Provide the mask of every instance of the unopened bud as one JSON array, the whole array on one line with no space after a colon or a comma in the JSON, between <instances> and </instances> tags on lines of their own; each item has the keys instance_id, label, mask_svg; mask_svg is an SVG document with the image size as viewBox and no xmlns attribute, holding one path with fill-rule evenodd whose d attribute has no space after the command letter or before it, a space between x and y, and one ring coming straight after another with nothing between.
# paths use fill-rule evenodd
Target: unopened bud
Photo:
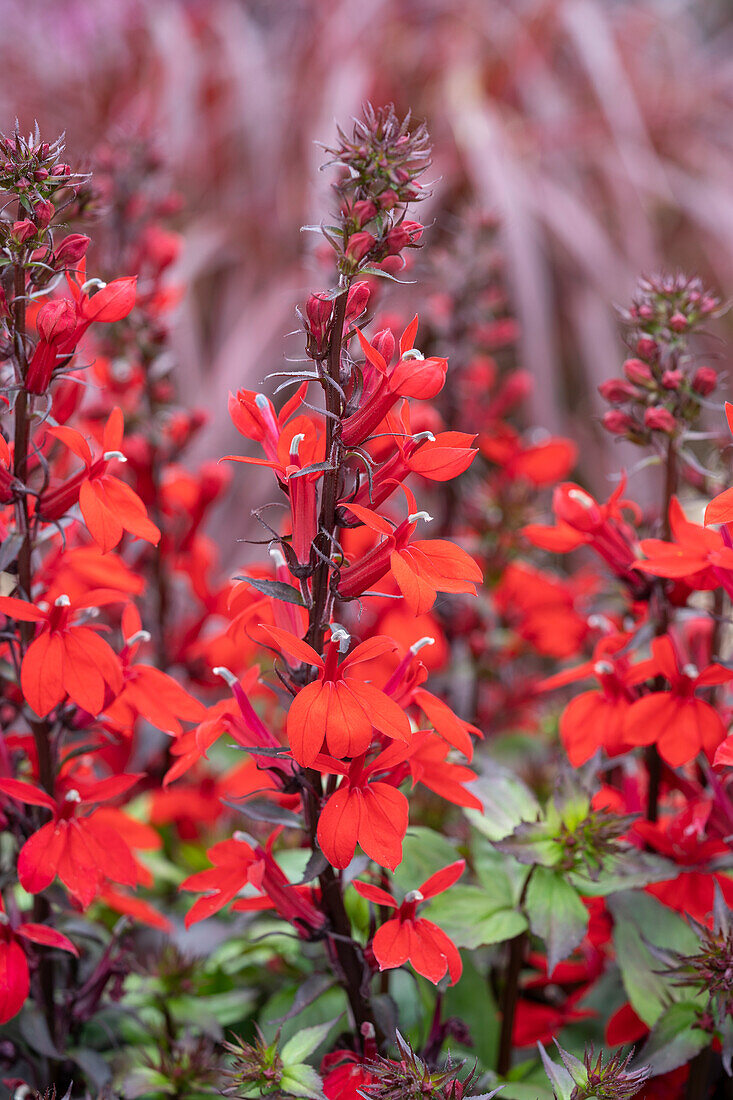
<instances>
[{"instance_id":1,"label":"unopened bud","mask_svg":"<svg viewBox=\"0 0 733 1100\"><path fill-rule=\"evenodd\" d=\"M657 342L650 337L644 336L637 341L637 354L645 359L651 360L655 359L658 353L659 349Z\"/></svg>"},{"instance_id":2,"label":"unopened bud","mask_svg":"<svg viewBox=\"0 0 733 1100\"><path fill-rule=\"evenodd\" d=\"M674 332L681 333L687 330L689 323L687 318L681 312L677 311L670 317L669 326Z\"/></svg>"},{"instance_id":3,"label":"unopened bud","mask_svg":"<svg viewBox=\"0 0 733 1100\"><path fill-rule=\"evenodd\" d=\"M49 200L41 200L34 205L33 210L34 220L39 227L45 229L50 223L55 213L55 207Z\"/></svg>"},{"instance_id":4,"label":"unopened bud","mask_svg":"<svg viewBox=\"0 0 733 1100\"><path fill-rule=\"evenodd\" d=\"M365 231L361 231L354 234L350 237L345 250L345 256L353 264L358 264L366 257L375 245L375 239L373 235Z\"/></svg>"},{"instance_id":5,"label":"unopened bud","mask_svg":"<svg viewBox=\"0 0 733 1100\"><path fill-rule=\"evenodd\" d=\"M677 423L671 412L662 406L653 406L646 409L644 415L644 424L648 429L661 431L672 434L676 429Z\"/></svg>"},{"instance_id":6,"label":"unopened bud","mask_svg":"<svg viewBox=\"0 0 733 1100\"><path fill-rule=\"evenodd\" d=\"M633 399L639 395L639 391L629 382L624 379L617 379L609 379L600 384L598 388L599 392L604 399L611 403L619 403Z\"/></svg>"},{"instance_id":7,"label":"unopened bud","mask_svg":"<svg viewBox=\"0 0 733 1100\"><path fill-rule=\"evenodd\" d=\"M66 267L78 263L85 255L90 242L90 238L82 234L74 233L68 235L60 244L55 251L56 267Z\"/></svg>"},{"instance_id":8,"label":"unopened bud","mask_svg":"<svg viewBox=\"0 0 733 1100\"><path fill-rule=\"evenodd\" d=\"M634 427L634 420L627 414L617 409L606 411L601 421L604 428L612 434L619 435L624 435L628 431Z\"/></svg>"},{"instance_id":9,"label":"unopened bud","mask_svg":"<svg viewBox=\"0 0 733 1100\"><path fill-rule=\"evenodd\" d=\"M697 370L692 380L692 389L702 396L706 396L712 393L716 389L717 383L717 373L711 366L701 366Z\"/></svg>"},{"instance_id":10,"label":"unopened bud","mask_svg":"<svg viewBox=\"0 0 733 1100\"><path fill-rule=\"evenodd\" d=\"M673 390L678 390L684 378L684 374L681 370L677 369L675 370L667 370L663 372L662 379L662 384L666 389Z\"/></svg>"},{"instance_id":11,"label":"unopened bud","mask_svg":"<svg viewBox=\"0 0 733 1100\"><path fill-rule=\"evenodd\" d=\"M637 384L645 385L652 381L653 377L651 369L648 365L641 360L636 358L630 358L625 361L623 365L623 369L627 379L631 382Z\"/></svg>"},{"instance_id":12,"label":"unopened bud","mask_svg":"<svg viewBox=\"0 0 733 1100\"><path fill-rule=\"evenodd\" d=\"M394 355L396 344L395 338L393 333L388 327L376 333L372 342L373 347L381 354L387 364L390 363Z\"/></svg>"}]
</instances>

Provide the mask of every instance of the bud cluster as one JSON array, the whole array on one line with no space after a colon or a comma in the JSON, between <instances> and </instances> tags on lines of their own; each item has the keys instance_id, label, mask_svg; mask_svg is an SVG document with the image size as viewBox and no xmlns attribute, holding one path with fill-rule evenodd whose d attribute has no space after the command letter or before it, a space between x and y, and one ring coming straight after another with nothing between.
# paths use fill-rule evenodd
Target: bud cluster
<instances>
[{"instance_id":1,"label":"bud cluster","mask_svg":"<svg viewBox=\"0 0 733 1100\"><path fill-rule=\"evenodd\" d=\"M339 129L339 141L335 148L326 150L333 158L327 163L341 165L345 170L341 179L334 186L340 205L339 224L323 231L337 253L340 273L352 276L369 264L380 263L390 257L396 257L405 247L416 247L424 228L419 222L406 220L407 204L427 196L416 180L429 164L431 147L426 127L422 124L410 131L410 114L400 121L391 105L376 109L367 104L362 119L355 121L351 137Z\"/></svg>"},{"instance_id":2,"label":"bud cluster","mask_svg":"<svg viewBox=\"0 0 733 1100\"><path fill-rule=\"evenodd\" d=\"M698 331L704 322L720 310L720 300L704 289L700 280L681 275L663 275L640 281L637 293L630 308L621 315L629 330L629 343L634 354L623 363L623 377L608 379L599 386L600 395L614 407L604 414L602 422L606 430L640 445L649 444L657 436L674 437L696 420L700 412L700 399L709 396L717 387L717 372L709 365L693 367L687 354L687 338Z\"/></svg>"}]
</instances>

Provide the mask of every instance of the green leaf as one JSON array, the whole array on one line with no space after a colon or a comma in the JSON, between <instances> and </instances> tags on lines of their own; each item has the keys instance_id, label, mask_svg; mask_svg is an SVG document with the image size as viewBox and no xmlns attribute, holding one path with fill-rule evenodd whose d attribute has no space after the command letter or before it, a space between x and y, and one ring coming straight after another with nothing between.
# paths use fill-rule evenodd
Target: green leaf
<instances>
[{"instance_id":1,"label":"green leaf","mask_svg":"<svg viewBox=\"0 0 733 1100\"><path fill-rule=\"evenodd\" d=\"M274 599L300 606L305 606L301 593L294 587L284 582L240 575L234 579L243 581L262 593Z\"/></svg>"},{"instance_id":2,"label":"green leaf","mask_svg":"<svg viewBox=\"0 0 733 1100\"><path fill-rule=\"evenodd\" d=\"M695 933L679 915L649 895L641 892L628 892L614 895L608 904L614 918L614 944L623 984L632 1007L647 1026L652 1027L665 1007L673 1001L691 1000L689 990L685 993L660 973L660 963L652 954L644 941L661 945L667 950L693 955L699 947Z\"/></svg>"},{"instance_id":3,"label":"green leaf","mask_svg":"<svg viewBox=\"0 0 733 1100\"><path fill-rule=\"evenodd\" d=\"M498 840L510 835L520 823L534 821L540 816L540 806L530 789L515 775L507 769L497 766L490 775L483 775L471 785L471 790L483 804L483 811L465 810L467 818L476 829L491 840Z\"/></svg>"},{"instance_id":4,"label":"green leaf","mask_svg":"<svg viewBox=\"0 0 733 1100\"><path fill-rule=\"evenodd\" d=\"M299 1097L311 1098L311 1100L322 1100L323 1096L322 1083L320 1076L310 1065L300 1065L294 1068L287 1069L283 1074L280 1084L280 1088L283 1093Z\"/></svg>"},{"instance_id":5,"label":"green leaf","mask_svg":"<svg viewBox=\"0 0 733 1100\"><path fill-rule=\"evenodd\" d=\"M457 856L455 845L432 829L410 826L403 843L403 858L395 873L395 881L399 888L408 891L416 888L432 874L436 871L456 860Z\"/></svg>"},{"instance_id":6,"label":"green leaf","mask_svg":"<svg viewBox=\"0 0 733 1100\"><path fill-rule=\"evenodd\" d=\"M498 850L512 856L520 862L526 865L538 864L545 867L555 867L561 861L563 854L562 847L554 837L547 822L522 822L508 837L493 841Z\"/></svg>"},{"instance_id":7,"label":"green leaf","mask_svg":"<svg viewBox=\"0 0 733 1100\"><path fill-rule=\"evenodd\" d=\"M438 924L459 947L470 949L501 942L514 937L527 929L528 923L525 916L513 907L513 899L503 891L497 893L478 886L458 886L433 900L430 906L429 919Z\"/></svg>"},{"instance_id":8,"label":"green leaf","mask_svg":"<svg viewBox=\"0 0 733 1100\"><path fill-rule=\"evenodd\" d=\"M532 932L544 939L548 956L547 967L549 976L559 961L569 956L582 940L589 922L589 914L575 889L569 884L562 873L538 866L533 872L526 894L526 907Z\"/></svg>"},{"instance_id":9,"label":"green leaf","mask_svg":"<svg viewBox=\"0 0 733 1100\"><path fill-rule=\"evenodd\" d=\"M549 1057L543 1045L538 1043L539 1051L546 1074L551 1083L556 1100L569 1100L575 1088L575 1082L566 1068L553 1062Z\"/></svg>"},{"instance_id":10,"label":"green leaf","mask_svg":"<svg viewBox=\"0 0 733 1100\"><path fill-rule=\"evenodd\" d=\"M678 872L674 864L658 856L635 849L603 856L603 867L596 881L579 871L572 872L569 876L569 880L583 896L594 897L602 897L651 883L668 880L675 877Z\"/></svg>"},{"instance_id":11,"label":"green leaf","mask_svg":"<svg viewBox=\"0 0 733 1100\"><path fill-rule=\"evenodd\" d=\"M285 1044L280 1053L284 1065L288 1068L301 1063L315 1051L321 1043L325 1041L336 1020L332 1019L322 1024L300 1030L290 1039Z\"/></svg>"},{"instance_id":12,"label":"green leaf","mask_svg":"<svg viewBox=\"0 0 733 1100\"><path fill-rule=\"evenodd\" d=\"M668 1007L658 1019L637 1059L638 1063L650 1065L656 1075L666 1073L683 1065L689 1061L700 1051L708 1046L712 1037L699 1028L693 1027L699 1016L694 1005L687 1003L677 1003Z\"/></svg>"}]
</instances>

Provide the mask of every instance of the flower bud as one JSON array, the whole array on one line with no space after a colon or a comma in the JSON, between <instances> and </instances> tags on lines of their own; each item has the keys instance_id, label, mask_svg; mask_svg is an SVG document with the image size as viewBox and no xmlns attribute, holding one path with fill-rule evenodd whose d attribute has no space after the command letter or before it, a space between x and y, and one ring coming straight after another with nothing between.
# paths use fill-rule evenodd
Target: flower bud
<instances>
[{"instance_id":1,"label":"flower bud","mask_svg":"<svg viewBox=\"0 0 733 1100\"><path fill-rule=\"evenodd\" d=\"M370 200L361 200L355 203L351 211L351 215L355 223L360 229L377 215L377 208L375 203Z\"/></svg>"},{"instance_id":2,"label":"flower bud","mask_svg":"<svg viewBox=\"0 0 733 1100\"><path fill-rule=\"evenodd\" d=\"M677 311L671 317L669 321L669 326L674 332L681 333L687 330L688 326L688 319L681 312Z\"/></svg>"},{"instance_id":3,"label":"flower bud","mask_svg":"<svg viewBox=\"0 0 733 1100\"><path fill-rule=\"evenodd\" d=\"M397 255L403 248L415 246L422 234L423 230L423 226L419 223L412 221L403 221L391 229L387 235L386 240L388 255Z\"/></svg>"},{"instance_id":4,"label":"flower bud","mask_svg":"<svg viewBox=\"0 0 733 1100\"><path fill-rule=\"evenodd\" d=\"M393 333L388 327L376 333L371 344L383 357L386 363L390 363L394 355L396 344L395 338Z\"/></svg>"},{"instance_id":5,"label":"flower bud","mask_svg":"<svg viewBox=\"0 0 733 1100\"><path fill-rule=\"evenodd\" d=\"M325 343L326 335L332 312L332 301L320 295L311 294L306 303L305 310L309 333L314 339L319 349L322 350Z\"/></svg>"},{"instance_id":6,"label":"flower bud","mask_svg":"<svg viewBox=\"0 0 733 1100\"><path fill-rule=\"evenodd\" d=\"M354 321L364 313L368 306L371 292L368 282L361 281L353 284L348 292L344 326L346 331L352 325Z\"/></svg>"},{"instance_id":7,"label":"flower bud","mask_svg":"<svg viewBox=\"0 0 733 1100\"><path fill-rule=\"evenodd\" d=\"M640 392L629 382L623 379L612 378L607 380L600 384L598 388L599 392L604 399L611 403L619 403L636 398Z\"/></svg>"},{"instance_id":8,"label":"flower bud","mask_svg":"<svg viewBox=\"0 0 733 1100\"><path fill-rule=\"evenodd\" d=\"M41 228L46 228L50 223L55 213L55 207L49 200L41 200L34 205L33 212L34 219L37 225Z\"/></svg>"},{"instance_id":9,"label":"flower bud","mask_svg":"<svg viewBox=\"0 0 733 1100\"><path fill-rule=\"evenodd\" d=\"M629 430L634 427L634 421L628 414L624 413L620 410L608 410L602 418L603 427L612 434L619 435L624 435Z\"/></svg>"},{"instance_id":10,"label":"flower bud","mask_svg":"<svg viewBox=\"0 0 733 1100\"><path fill-rule=\"evenodd\" d=\"M670 434L674 432L677 426L677 423L673 415L664 406L653 406L646 409L644 415L644 424L648 429L662 431Z\"/></svg>"},{"instance_id":11,"label":"flower bud","mask_svg":"<svg viewBox=\"0 0 733 1100\"><path fill-rule=\"evenodd\" d=\"M369 253L372 249L375 243L375 239L373 235L365 231L361 231L352 235L349 239L345 252L346 258L354 264L361 262Z\"/></svg>"},{"instance_id":12,"label":"flower bud","mask_svg":"<svg viewBox=\"0 0 733 1100\"><path fill-rule=\"evenodd\" d=\"M655 359L658 353L659 349L657 342L649 336L641 336L637 342L637 354L644 359L651 360Z\"/></svg>"},{"instance_id":13,"label":"flower bud","mask_svg":"<svg viewBox=\"0 0 733 1100\"><path fill-rule=\"evenodd\" d=\"M684 378L684 374L681 370L677 369L675 370L667 370L663 372L662 379L662 384L666 389L673 390L678 390Z\"/></svg>"},{"instance_id":14,"label":"flower bud","mask_svg":"<svg viewBox=\"0 0 733 1100\"><path fill-rule=\"evenodd\" d=\"M623 365L623 369L627 379L631 382L637 384L645 385L652 381L653 375L650 367L638 358L630 358L625 361Z\"/></svg>"},{"instance_id":15,"label":"flower bud","mask_svg":"<svg viewBox=\"0 0 733 1100\"><path fill-rule=\"evenodd\" d=\"M57 343L71 336L78 324L76 309L72 301L68 297L47 302L39 309L37 317L37 328L42 339L48 343Z\"/></svg>"},{"instance_id":16,"label":"flower bud","mask_svg":"<svg viewBox=\"0 0 733 1100\"><path fill-rule=\"evenodd\" d=\"M697 370L692 380L692 389L702 396L706 396L712 393L717 387L717 373L711 366L701 366Z\"/></svg>"},{"instance_id":17,"label":"flower bud","mask_svg":"<svg viewBox=\"0 0 733 1100\"><path fill-rule=\"evenodd\" d=\"M592 496L575 483L563 483L554 490L553 497L553 508L558 519L579 531L589 533L596 531L604 520L599 506Z\"/></svg>"},{"instance_id":18,"label":"flower bud","mask_svg":"<svg viewBox=\"0 0 733 1100\"><path fill-rule=\"evenodd\" d=\"M37 225L30 219L26 218L21 221L17 221L13 223L12 230L13 237L22 244L37 234Z\"/></svg>"},{"instance_id":19,"label":"flower bud","mask_svg":"<svg viewBox=\"0 0 733 1100\"><path fill-rule=\"evenodd\" d=\"M74 233L68 235L60 244L55 252L55 256L56 266L60 268L70 266L79 262L85 255L90 242L90 238L82 234Z\"/></svg>"}]
</instances>

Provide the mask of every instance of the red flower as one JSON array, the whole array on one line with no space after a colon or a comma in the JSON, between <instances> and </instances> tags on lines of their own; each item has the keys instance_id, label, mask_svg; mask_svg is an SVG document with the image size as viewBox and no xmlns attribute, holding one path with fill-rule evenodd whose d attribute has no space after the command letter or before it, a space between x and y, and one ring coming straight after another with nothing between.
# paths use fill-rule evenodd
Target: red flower
<instances>
[{"instance_id":1,"label":"red flower","mask_svg":"<svg viewBox=\"0 0 733 1100\"><path fill-rule=\"evenodd\" d=\"M325 856L334 867L342 870L350 865L357 842L371 859L380 865L394 870L402 858L402 844L408 825L408 803L406 797L389 782L374 780L374 776L386 771L403 762L409 750L406 746L393 745L377 756L371 763L367 764L363 755L355 759L347 768L328 758L318 758L315 763L321 770L341 773L344 777L340 786L326 802L319 817L317 839Z\"/></svg>"},{"instance_id":2,"label":"red flower","mask_svg":"<svg viewBox=\"0 0 733 1100\"><path fill-rule=\"evenodd\" d=\"M50 427L46 433L57 438L84 461L85 469L56 488L42 494L39 501L39 513L44 519L51 520L61 517L78 500L85 523L92 537L104 554L115 547L125 532L157 545L161 532L148 518L144 503L129 485L107 472L107 465L114 459L125 461L120 450L123 440L124 424L122 411L117 406L112 412L105 426L103 439L104 455L94 461L88 442L80 433L66 426Z\"/></svg>"},{"instance_id":3,"label":"red flower","mask_svg":"<svg viewBox=\"0 0 733 1100\"><path fill-rule=\"evenodd\" d=\"M671 639L666 636L652 641L652 658L636 666L633 671L631 682L637 683L659 675L669 680L670 690L665 692L654 691L633 703L627 714L624 731L625 740L634 745L646 745L656 743L661 756L673 769L693 760L702 749L712 757L716 749L726 736L726 729L718 712L708 703L696 697L695 693L698 688L725 683L733 678L733 672L715 663L700 671L693 665L680 666Z\"/></svg>"},{"instance_id":4,"label":"red flower","mask_svg":"<svg viewBox=\"0 0 733 1100\"><path fill-rule=\"evenodd\" d=\"M386 537L360 559L341 570L337 592L344 600L359 597L390 572L411 613L416 616L424 614L432 608L438 592L475 594L476 584L482 581L482 573L475 561L460 547L445 540L411 540L419 519L431 518L423 513L413 512L394 530L387 520L366 508L353 504L348 507L364 523ZM415 504L413 495L405 490L413 509Z\"/></svg>"},{"instance_id":5,"label":"red flower","mask_svg":"<svg viewBox=\"0 0 733 1100\"><path fill-rule=\"evenodd\" d=\"M36 923L23 923L12 925L0 899L0 1024L4 1024L19 1012L28 996L30 988L29 966L23 944L28 943L65 950L78 957L78 950L64 935L45 925Z\"/></svg>"},{"instance_id":6,"label":"red flower","mask_svg":"<svg viewBox=\"0 0 733 1100\"><path fill-rule=\"evenodd\" d=\"M72 606L68 596L59 596L50 609L44 611L30 603L13 597L0 597L0 612L15 620L42 624L39 632L26 651L21 668L21 687L26 700L39 717L44 717L68 696L78 706L95 716L103 710L108 691L114 696L118 694L123 684L120 660L106 641L99 637L95 627L73 622L76 612L120 600L119 594L100 590L90 592Z\"/></svg>"},{"instance_id":7,"label":"red flower","mask_svg":"<svg viewBox=\"0 0 733 1100\"><path fill-rule=\"evenodd\" d=\"M673 498L669 508L670 528L675 541L671 542L655 539L645 539L639 544L647 560L636 561L636 568L656 576L674 579L684 579L691 588L702 590L713 590L724 584L729 593L733 593L733 550L724 543L721 534L687 521L678 500Z\"/></svg>"},{"instance_id":8,"label":"red flower","mask_svg":"<svg viewBox=\"0 0 733 1100\"><path fill-rule=\"evenodd\" d=\"M588 691L574 697L565 708L560 719L560 735L571 764L576 768L587 761L601 746L613 757L629 748L624 735L629 710L636 697L636 692L629 686L628 678L631 668L628 658L619 654L629 639L624 635L616 634L602 639L595 648L593 660L546 679L541 686L544 691L557 688L592 675L596 678L600 689Z\"/></svg>"},{"instance_id":9,"label":"red flower","mask_svg":"<svg viewBox=\"0 0 733 1100\"><path fill-rule=\"evenodd\" d=\"M140 880L132 852L118 830L110 825L101 812L93 811L86 816L78 816L76 811L116 797L130 789L142 777L138 775L120 775L90 784L80 790L71 787L57 801L40 789L21 781L10 779L0 780L0 792L21 802L46 808L52 812L54 818L32 835L23 846L18 856L18 874L21 886L29 893L36 894L47 888L57 875L83 908L89 906L108 880L133 887Z\"/></svg>"},{"instance_id":10,"label":"red flower","mask_svg":"<svg viewBox=\"0 0 733 1100\"><path fill-rule=\"evenodd\" d=\"M290 706L287 719L287 733L293 758L303 767L311 767L325 742L331 755L338 758L359 756L365 752L371 742L374 727L388 737L409 741L410 723L401 708L388 696L373 685L360 678L361 666L395 648L395 643L387 637L375 637L358 645L344 660L339 663L339 645L334 640L329 644L325 662L310 645L280 628L263 625L262 629L271 637L282 651L319 670L317 679L300 690Z\"/></svg>"},{"instance_id":11,"label":"red flower","mask_svg":"<svg viewBox=\"0 0 733 1100\"><path fill-rule=\"evenodd\" d=\"M381 970L398 967L409 961L417 972L436 985L448 972L451 986L458 981L462 972L462 962L456 946L440 928L428 920L416 916L417 906L449 888L461 875L465 868L465 860L459 860L431 876L416 890L408 893L400 907L386 890L360 882L353 883L357 891L363 897L377 905L397 910L397 915L380 926L375 935L372 944L373 952Z\"/></svg>"}]
</instances>

